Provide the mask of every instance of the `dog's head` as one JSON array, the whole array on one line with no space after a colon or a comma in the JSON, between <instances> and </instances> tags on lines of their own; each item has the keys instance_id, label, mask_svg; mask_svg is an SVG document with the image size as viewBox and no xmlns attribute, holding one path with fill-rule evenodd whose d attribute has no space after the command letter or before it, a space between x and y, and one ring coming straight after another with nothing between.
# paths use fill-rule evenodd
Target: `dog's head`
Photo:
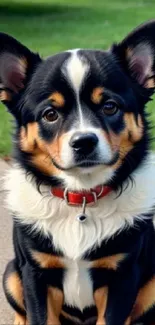
<instances>
[{"instance_id":1,"label":"dog's head","mask_svg":"<svg viewBox=\"0 0 155 325\"><path fill-rule=\"evenodd\" d=\"M114 45L109 51L89 50L76 50L68 51L55 55L43 60L36 54L30 51L13 38L5 34L0 34L0 98L15 117L17 126L15 138L16 149L15 154L16 158L27 170L32 172L38 180L56 184L62 184L73 189L90 188L100 184L112 184L115 188L123 182L136 169L146 156L149 142L148 127L145 116L145 106L154 90L155 58L155 20L139 27L129 35L120 44Z\"/></svg>"}]
</instances>

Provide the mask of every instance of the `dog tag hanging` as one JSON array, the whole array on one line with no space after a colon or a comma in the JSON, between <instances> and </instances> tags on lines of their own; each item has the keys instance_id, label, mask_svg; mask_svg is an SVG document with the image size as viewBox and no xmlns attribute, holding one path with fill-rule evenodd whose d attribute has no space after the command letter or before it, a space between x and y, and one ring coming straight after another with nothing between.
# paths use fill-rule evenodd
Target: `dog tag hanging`
<instances>
[{"instance_id":1,"label":"dog tag hanging","mask_svg":"<svg viewBox=\"0 0 155 325\"><path fill-rule=\"evenodd\" d=\"M86 203L86 197L83 198L82 213L78 215L77 215L76 219L80 222L82 223L86 221L87 217L86 213L85 215Z\"/></svg>"}]
</instances>

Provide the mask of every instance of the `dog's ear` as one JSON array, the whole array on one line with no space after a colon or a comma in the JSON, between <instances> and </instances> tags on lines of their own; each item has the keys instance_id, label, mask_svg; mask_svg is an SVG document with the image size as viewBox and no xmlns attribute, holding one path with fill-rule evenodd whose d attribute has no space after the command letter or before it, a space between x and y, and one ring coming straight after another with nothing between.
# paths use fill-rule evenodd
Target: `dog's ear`
<instances>
[{"instance_id":1,"label":"dog's ear","mask_svg":"<svg viewBox=\"0 0 155 325\"><path fill-rule=\"evenodd\" d=\"M153 89L155 86L155 20L153 20L141 25L134 30L119 44L113 46L112 50L118 59L123 68L128 75L130 77L139 84L145 88L154 90Z\"/></svg>"},{"instance_id":2,"label":"dog's ear","mask_svg":"<svg viewBox=\"0 0 155 325\"><path fill-rule=\"evenodd\" d=\"M17 100L19 95L23 90L26 86L38 64L42 61L39 55L32 52L15 39L7 34L0 33L0 100L6 104L10 110L13 114L13 106Z\"/></svg>"}]
</instances>

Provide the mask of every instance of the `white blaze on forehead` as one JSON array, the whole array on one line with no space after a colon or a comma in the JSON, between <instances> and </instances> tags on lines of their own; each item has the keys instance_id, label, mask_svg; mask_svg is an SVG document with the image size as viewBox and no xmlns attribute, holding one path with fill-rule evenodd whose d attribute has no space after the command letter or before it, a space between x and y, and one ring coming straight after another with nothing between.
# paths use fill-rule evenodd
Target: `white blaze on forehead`
<instances>
[{"instance_id":1,"label":"white blaze on forehead","mask_svg":"<svg viewBox=\"0 0 155 325\"><path fill-rule=\"evenodd\" d=\"M76 93L78 95L85 77L88 72L89 68L89 64L88 63L84 57L80 56L79 51L80 50L73 50L75 51L71 51L71 55L67 61L63 70L64 73L68 80L69 80L70 84Z\"/></svg>"},{"instance_id":2,"label":"white blaze on forehead","mask_svg":"<svg viewBox=\"0 0 155 325\"><path fill-rule=\"evenodd\" d=\"M69 58L64 64L62 69L63 73L68 81L73 90L74 90L76 97L80 120L80 124L84 125L84 119L82 111L82 109L79 96L80 91L85 78L88 73L90 67L85 57L81 56L78 52L80 51L78 50L74 50L70 51L70 55L71 54Z\"/></svg>"}]
</instances>

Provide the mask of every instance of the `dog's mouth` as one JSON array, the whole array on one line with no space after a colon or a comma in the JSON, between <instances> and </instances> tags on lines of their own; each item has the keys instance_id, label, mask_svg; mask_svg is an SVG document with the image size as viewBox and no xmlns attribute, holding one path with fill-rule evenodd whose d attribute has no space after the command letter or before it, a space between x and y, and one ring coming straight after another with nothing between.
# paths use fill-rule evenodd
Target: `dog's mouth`
<instances>
[{"instance_id":1,"label":"dog's mouth","mask_svg":"<svg viewBox=\"0 0 155 325\"><path fill-rule=\"evenodd\" d=\"M113 158L108 162L106 162L99 160L92 160L88 159L82 160L74 164L67 167L62 166L62 165L57 162L56 161L56 160L52 158L52 162L54 166L58 169L62 171L70 171L76 168L82 168L87 169L99 166L110 166L114 165L117 161L119 157L119 152L115 153Z\"/></svg>"},{"instance_id":2,"label":"dog's mouth","mask_svg":"<svg viewBox=\"0 0 155 325\"><path fill-rule=\"evenodd\" d=\"M52 162L55 167L60 170L65 171L69 171L75 168L87 168L94 167L98 166L102 164L100 161L86 160L81 161L75 164L71 165L67 167L65 167L61 165L52 158Z\"/></svg>"},{"instance_id":3,"label":"dog's mouth","mask_svg":"<svg viewBox=\"0 0 155 325\"><path fill-rule=\"evenodd\" d=\"M102 162L97 161L96 163L96 161L88 160L84 160L79 163L77 163L75 167L87 168L94 167L102 164L100 163Z\"/></svg>"}]
</instances>

